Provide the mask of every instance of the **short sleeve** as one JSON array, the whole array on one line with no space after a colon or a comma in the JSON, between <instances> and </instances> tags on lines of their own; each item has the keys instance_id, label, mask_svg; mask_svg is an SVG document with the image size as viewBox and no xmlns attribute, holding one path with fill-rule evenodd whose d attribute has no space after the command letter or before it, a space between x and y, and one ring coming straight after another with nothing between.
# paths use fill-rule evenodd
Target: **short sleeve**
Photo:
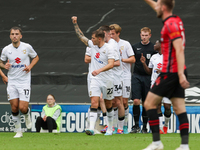
<instances>
[{"instance_id":1,"label":"short sleeve","mask_svg":"<svg viewBox=\"0 0 200 150\"><path fill-rule=\"evenodd\" d=\"M94 46L92 41L90 39L88 42L88 46L91 48Z\"/></svg>"},{"instance_id":2,"label":"short sleeve","mask_svg":"<svg viewBox=\"0 0 200 150\"><path fill-rule=\"evenodd\" d=\"M91 48L90 47L86 47L86 50L85 55L91 56Z\"/></svg>"},{"instance_id":3,"label":"short sleeve","mask_svg":"<svg viewBox=\"0 0 200 150\"><path fill-rule=\"evenodd\" d=\"M134 46L132 47L130 43L128 41L126 45L127 45L127 53L128 57L134 56L135 55L134 50L134 48L133 50Z\"/></svg>"},{"instance_id":4,"label":"short sleeve","mask_svg":"<svg viewBox=\"0 0 200 150\"><path fill-rule=\"evenodd\" d=\"M120 53L118 45L116 45L114 49L115 49L115 61L119 60L120 58Z\"/></svg>"},{"instance_id":5,"label":"short sleeve","mask_svg":"<svg viewBox=\"0 0 200 150\"><path fill-rule=\"evenodd\" d=\"M150 61L148 65L148 68L153 68L153 62L152 64L153 56L152 58L151 56Z\"/></svg>"},{"instance_id":6,"label":"short sleeve","mask_svg":"<svg viewBox=\"0 0 200 150\"><path fill-rule=\"evenodd\" d=\"M115 59L114 53L114 49L109 46L108 47L108 59Z\"/></svg>"},{"instance_id":7,"label":"short sleeve","mask_svg":"<svg viewBox=\"0 0 200 150\"><path fill-rule=\"evenodd\" d=\"M176 38L181 38L181 32L179 28L179 25L175 22L168 22L170 23L166 24L166 27L168 31L169 37L171 40L178 39Z\"/></svg>"},{"instance_id":8,"label":"short sleeve","mask_svg":"<svg viewBox=\"0 0 200 150\"><path fill-rule=\"evenodd\" d=\"M31 45L28 44L28 53L29 57L34 58L38 55L37 54Z\"/></svg>"},{"instance_id":9,"label":"short sleeve","mask_svg":"<svg viewBox=\"0 0 200 150\"><path fill-rule=\"evenodd\" d=\"M6 53L6 49L5 48L2 50L1 57L0 59L3 61L6 61L7 59Z\"/></svg>"}]
</instances>

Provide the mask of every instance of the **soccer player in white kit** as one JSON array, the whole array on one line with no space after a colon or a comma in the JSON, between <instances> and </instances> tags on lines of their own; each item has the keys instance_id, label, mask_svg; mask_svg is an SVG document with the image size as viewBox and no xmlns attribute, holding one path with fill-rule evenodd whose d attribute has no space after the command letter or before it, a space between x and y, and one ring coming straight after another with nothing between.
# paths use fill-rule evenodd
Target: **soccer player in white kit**
<instances>
[{"instance_id":1,"label":"soccer player in white kit","mask_svg":"<svg viewBox=\"0 0 200 150\"><path fill-rule=\"evenodd\" d=\"M122 29L121 28L118 24L112 24L111 26L110 24L111 32L111 38L112 38L117 42L121 52L121 57L123 72L123 88L122 86L123 94L123 102L125 110L125 117L124 121L123 132L124 134L128 134L128 117L129 113L128 100L130 96L131 88L131 64L134 63L135 63L135 58L133 50L131 44L127 41L119 38Z\"/></svg>"},{"instance_id":2,"label":"soccer player in white kit","mask_svg":"<svg viewBox=\"0 0 200 150\"><path fill-rule=\"evenodd\" d=\"M31 72L30 72L34 65L38 62L39 58L37 54L30 44L28 44L20 41L22 37L21 30L19 27L12 27L10 30L10 38L12 43L2 49L0 64L1 68L4 68L8 70L8 80L7 91L8 101L10 102L11 106L12 114L12 118L15 123L15 131L17 132L14 138L19 138L23 136L21 129L21 120L19 110L25 115L26 127L31 130L32 125L30 117L30 111L29 104L31 89L30 85L31 83ZM4 65L2 61L6 61L8 62ZM30 58L32 58L31 64L30 62ZM3 76L2 73L1 76Z\"/></svg>"},{"instance_id":3,"label":"soccer player in white kit","mask_svg":"<svg viewBox=\"0 0 200 150\"><path fill-rule=\"evenodd\" d=\"M101 134L100 130L101 130L103 126L98 125L100 124L100 120L101 110L102 109L103 115L103 117L107 125L107 112L106 110L105 103L102 103L105 105L102 105L101 105L101 102L101 101L105 102L104 101L103 99L102 101L100 97L100 108L101 107L100 110L98 107L97 112L97 119L94 131L95 134ZM87 65L88 63L88 72L90 72L91 68L91 49L90 47L86 47L86 49L84 61ZM90 96L90 91L89 93L90 89L91 73L88 73L87 78L88 96L89 94ZM90 106L88 109L88 117L86 119L86 125L85 130L87 130L88 129L90 124L89 120ZM104 106L103 107L103 110L102 107L101 106ZM106 115L104 115L105 113Z\"/></svg>"},{"instance_id":4,"label":"soccer player in white kit","mask_svg":"<svg viewBox=\"0 0 200 150\"><path fill-rule=\"evenodd\" d=\"M84 36L77 23L77 17L73 15L72 19L72 23L74 24L75 31L79 39L87 46L91 47L91 53L92 51L91 60L91 71L88 73L92 74L91 79L90 85L90 89L91 107L91 111L89 115L90 122L90 126L88 130L86 130L86 134L89 135L94 135L94 128L97 117L97 109L99 105L99 99L101 95L102 92L103 96L103 99L105 99L106 108L108 113L108 128L105 134L106 135L112 135L113 115L112 101L113 97L113 73L111 69L114 67L114 51L108 44L104 42L104 32L101 30L97 30L92 33L92 40L90 40Z\"/></svg>"},{"instance_id":5,"label":"soccer player in white kit","mask_svg":"<svg viewBox=\"0 0 200 150\"><path fill-rule=\"evenodd\" d=\"M160 73L162 68L163 56L161 50L161 42L158 40L157 40L154 46L154 50L157 51L158 51L158 53L153 55L150 59L149 65L147 66L145 62L146 61L145 57L141 56L141 61L144 67L145 71L149 74L151 74L151 89L154 84L157 78ZM164 105L165 110L164 114L165 118L165 122L163 127L163 115L161 109L161 102L158 106L159 124L160 122L159 128L160 126L160 134L165 134L167 133L168 125L171 115L171 102L167 97L163 97L162 101Z\"/></svg>"},{"instance_id":6,"label":"soccer player in white kit","mask_svg":"<svg viewBox=\"0 0 200 150\"><path fill-rule=\"evenodd\" d=\"M104 37L105 42L109 44L113 49L114 47L115 55L115 59L114 66L112 70L113 70L114 80L114 89L113 93L114 97L113 102L114 115L113 122L114 129L113 134L123 134L123 128L125 115L122 96L123 77L123 72L121 58L120 54L120 50L118 44L115 40L111 38L110 29L110 27L106 25L104 25L99 28L104 31L105 35L105 39Z\"/></svg>"}]
</instances>

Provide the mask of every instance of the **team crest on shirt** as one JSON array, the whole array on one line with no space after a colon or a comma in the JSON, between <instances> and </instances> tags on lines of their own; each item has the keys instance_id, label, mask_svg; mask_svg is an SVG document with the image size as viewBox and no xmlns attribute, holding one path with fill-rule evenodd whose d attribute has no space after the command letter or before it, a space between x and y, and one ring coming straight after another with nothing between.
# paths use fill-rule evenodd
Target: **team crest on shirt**
<instances>
[{"instance_id":1,"label":"team crest on shirt","mask_svg":"<svg viewBox=\"0 0 200 150\"><path fill-rule=\"evenodd\" d=\"M26 50L23 50L23 53L26 54Z\"/></svg>"},{"instance_id":2,"label":"team crest on shirt","mask_svg":"<svg viewBox=\"0 0 200 150\"><path fill-rule=\"evenodd\" d=\"M124 50L124 46L122 46L121 45L120 50Z\"/></svg>"},{"instance_id":3,"label":"team crest on shirt","mask_svg":"<svg viewBox=\"0 0 200 150\"><path fill-rule=\"evenodd\" d=\"M106 50L104 50L103 52L105 55L106 51Z\"/></svg>"},{"instance_id":4,"label":"team crest on shirt","mask_svg":"<svg viewBox=\"0 0 200 150\"><path fill-rule=\"evenodd\" d=\"M147 54L146 57L148 59L150 59L151 55L152 54Z\"/></svg>"}]
</instances>

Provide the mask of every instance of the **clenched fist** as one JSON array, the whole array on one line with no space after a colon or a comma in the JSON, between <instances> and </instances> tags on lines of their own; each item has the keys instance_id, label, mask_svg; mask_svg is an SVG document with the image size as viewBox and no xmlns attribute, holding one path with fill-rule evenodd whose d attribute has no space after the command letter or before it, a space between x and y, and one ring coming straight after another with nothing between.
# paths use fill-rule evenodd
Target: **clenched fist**
<instances>
[{"instance_id":1,"label":"clenched fist","mask_svg":"<svg viewBox=\"0 0 200 150\"><path fill-rule=\"evenodd\" d=\"M76 16L72 16L71 20L72 18L72 22L73 24L77 23L77 17Z\"/></svg>"}]
</instances>

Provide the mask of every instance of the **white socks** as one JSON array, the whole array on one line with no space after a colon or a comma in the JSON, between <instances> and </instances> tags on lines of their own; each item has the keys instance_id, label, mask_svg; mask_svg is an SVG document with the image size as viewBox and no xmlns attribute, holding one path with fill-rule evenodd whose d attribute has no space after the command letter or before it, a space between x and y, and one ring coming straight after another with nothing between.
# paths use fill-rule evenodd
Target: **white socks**
<instances>
[{"instance_id":1,"label":"white socks","mask_svg":"<svg viewBox=\"0 0 200 150\"><path fill-rule=\"evenodd\" d=\"M17 116L13 116L12 114L12 118L15 124L15 128L16 132L21 132L21 123L20 112Z\"/></svg>"},{"instance_id":2,"label":"white socks","mask_svg":"<svg viewBox=\"0 0 200 150\"><path fill-rule=\"evenodd\" d=\"M125 113L124 126L128 126L128 121L129 111L129 107L127 108L125 108Z\"/></svg>"},{"instance_id":3,"label":"white socks","mask_svg":"<svg viewBox=\"0 0 200 150\"><path fill-rule=\"evenodd\" d=\"M112 132L113 130L112 131L113 123L113 119L114 111L112 110L111 112L107 112L108 122L107 126L108 124L108 130L107 128L108 132Z\"/></svg>"},{"instance_id":4,"label":"white socks","mask_svg":"<svg viewBox=\"0 0 200 150\"><path fill-rule=\"evenodd\" d=\"M113 121L113 127L117 128L118 122L118 108L114 108L114 112Z\"/></svg>"},{"instance_id":5,"label":"white socks","mask_svg":"<svg viewBox=\"0 0 200 150\"><path fill-rule=\"evenodd\" d=\"M89 120L90 124L89 128L90 130L94 130L95 125L97 118L97 112L90 112L89 115Z\"/></svg>"}]
</instances>

